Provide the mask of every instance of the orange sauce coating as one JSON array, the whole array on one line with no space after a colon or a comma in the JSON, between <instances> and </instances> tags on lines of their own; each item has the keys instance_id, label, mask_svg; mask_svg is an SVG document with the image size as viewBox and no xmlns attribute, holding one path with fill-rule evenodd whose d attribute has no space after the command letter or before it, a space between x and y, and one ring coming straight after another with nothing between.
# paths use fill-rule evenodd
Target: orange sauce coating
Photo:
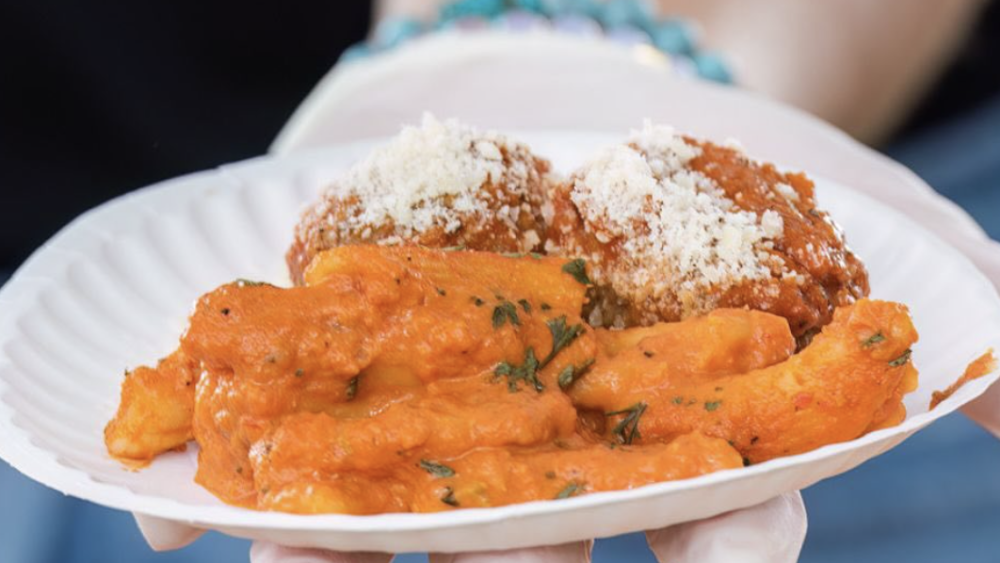
<instances>
[{"instance_id":1,"label":"orange sauce coating","mask_svg":"<svg viewBox=\"0 0 1000 563\"><path fill-rule=\"evenodd\" d=\"M996 369L997 361L991 349L970 363L962 375L946 389L941 391L934 391L929 405L929 409L933 409L939 404L951 396L964 385L969 382L990 373Z\"/></svg>"},{"instance_id":2,"label":"orange sauce coating","mask_svg":"<svg viewBox=\"0 0 1000 563\"><path fill-rule=\"evenodd\" d=\"M565 259L358 245L323 252L305 274L306 286L288 289L239 281L202 296L177 351L154 368L137 368L124 380L120 410L104 432L109 454L136 468L194 438L201 446L196 480L224 501L252 508L303 513L423 512L560 498L696 476L856 437L898 410L907 374L915 374L908 361L897 361L916 337L903 306L866 300L843 310L807 350L791 357L796 344L784 318L745 310L724 310L678 323L619 331L593 330L580 319L586 289ZM875 346L862 344L876 332L883 337Z\"/></svg>"}]
</instances>

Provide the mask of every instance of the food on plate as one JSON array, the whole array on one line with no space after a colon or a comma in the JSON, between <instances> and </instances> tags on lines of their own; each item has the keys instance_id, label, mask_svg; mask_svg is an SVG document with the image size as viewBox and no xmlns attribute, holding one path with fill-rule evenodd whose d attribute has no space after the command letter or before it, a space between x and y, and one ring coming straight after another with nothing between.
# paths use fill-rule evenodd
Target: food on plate
<instances>
[{"instance_id":1,"label":"food on plate","mask_svg":"<svg viewBox=\"0 0 1000 563\"><path fill-rule=\"evenodd\" d=\"M546 499L693 476L856 437L874 425L890 399L911 369L902 349L916 338L902 306L864 300L846 308L806 350L790 357L795 345L784 318L747 310L720 310L704 318L624 330L592 329L580 317L587 287L585 263L563 258L438 250L409 246L348 245L319 254L303 277L308 285L286 289L245 280L227 284L200 299L178 350L154 369L140 367L125 379L121 409L106 431L109 453L136 467L193 436L200 446L197 481L228 503L268 510L367 514L389 511L426 511ZM633 376L635 391L603 382L614 371ZM673 408L672 384L698 405ZM188 429L174 415L159 417L156 413L191 413Z\"/></svg>"},{"instance_id":2,"label":"food on plate","mask_svg":"<svg viewBox=\"0 0 1000 563\"><path fill-rule=\"evenodd\" d=\"M816 205L812 182L803 174L779 172L773 165L753 162L738 149L695 140L676 134L670 127L647 125L626 143L606 148L554 190L546 216L548 226L545 246L547 253L587 258L597 291L585 314L593 325L621 327L678 320L724 307L751 307L787 318L793 334L803 341L832 319L834 309L868 295L867 273L861 262L849 251L837 226Z\"/></svg>"},{"instance_id":3,"label":"food on plate","mask_svg":"<svg viewBox=\"0 0 1000 563\"><path fill-rule=\"evenodd\" d=\"M942 402L947 399L968 382L979 378L995 370L997 366L997 361L991 349L970 363L962 375L946 389L941 391L933 391L929 405L929 409L934 409Z\"/></svg>"},{"instance_id":4,"label":"food on plate","mask_svg":"<svg viewBox=\"0 0 1000 563\"><path fill-rule=\"evenodd\" d=\"M734 469L852 439L904 420L903 396L917 388L909 350L918 337L904 305L867 299L867 274L826 214L816 209L810 180L753 162L736 150L678 136L671 129L648 125L627 144L608 148L564 183L549 177L548 162L501 136L428 117L346 173L304 214L287 257L294 288L238 279L200 297L177 350L154 366L126 371L118 412L104 430L108 453L133 469L194 440L200 445L196 481L225 502L250 508L300 513L427 512L566 498Z\"/></svg>"},{"instance_id":5,"label":"food on plate","mask_svg":"<svg viewBox=\"0 0 1000 563\"><path fill-rule=\"evenodd\" d=\"M662 441L695 431L726 439L752 463L808 451L829 443L853 439L875 429L900 423L906 416L901 396L916 389L916 371L909 360L911 346L918 337L904 305L865 299L838 309L832 322L801 353L788 357L790 334L777 340L778 348L759 342L756 349L775 354L758 359L742 358L746 370L714 369L701 363L684 362L689 352L682 347L654 349L653 338L641 339L638 345L646 362L637 354L620 353L606 358L600 347L594 369L570 393L579 406L608 412L642 408L642 440ZM643 364L656 365L657 361L669 366L658 387L632 384ZM704 322L712 316L675 323L680 326ZM728 344L722 343L715 352L724 352ZM745 311L725 310L729 314Z\"/></svg>"},{"instance_id":6,"label":"food on plate","mask_svg":"<svg viewBox=\"0 0 1000 563\"><path fill-rule=\"evenodd\" d=\"M408 243L436 247L462 246L470 249L500 252L532 252L540 249L543 227L541 209L548 182L549 162L532 154L528 147L494 132L480 132L454 120L440 121L428 114L420 127L407 127L389 144L376 150L333 183L306 212L296 228L294 241L286 256L294 282L299 282L306 267L319 251L345 244L391 244Z\"/></svg>"},{"instance_id":7,"label":"food on plate","mask_svg":"<svg viewBox=\"0 0 1000 563\"><path fill-rule=\"evenodd\" d=\"M338 473L336 478L317 481L314 471L297 459L273 461L266 459L255 467L268 490L261 502L261 508L300 513L342 513L365 514L391 512L435 512L457 508L488 507L543 499L558 500L593 492L628 489L662 481L681 479L743 466L740 455L723 440L694 433L676 438L668 444L655 444L638 448L610 448L605 444L566 444L522 450L511 448L480 448L460 457L442 462L431 459L406 459L379 473Z\"/></svg>"}]
</instances>

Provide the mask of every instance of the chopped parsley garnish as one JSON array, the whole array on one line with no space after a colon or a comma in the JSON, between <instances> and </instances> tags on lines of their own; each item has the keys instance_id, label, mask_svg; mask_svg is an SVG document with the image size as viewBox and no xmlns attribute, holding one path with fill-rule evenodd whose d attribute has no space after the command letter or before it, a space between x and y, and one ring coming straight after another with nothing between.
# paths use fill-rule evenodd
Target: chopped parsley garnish
<instances>
[{"instance_id":1,"label":"chopped parsley garnish","mask_svg":"<svg viewBox=\"0 0 1000 563\"><path fill-rule=\"evenodd\" d=\"M530 303L525 299L521 299L517 301L519 302L518 303L522 308L525 313L530 313L532 308L531 307Z\"/></svg>"},{"instance_id":2,"label":"chopped parsley garnish","mask_svg":"<svg viewBox=\"0 0 1000 563\"><path fill-rule=\"evenodd\" d=\"M485 302L484 300L478 297L472 296L472 300L477 307L481 307Z\"/></svg>"},{"instance_id":3,"label":"chopped parsley garnish","mask_svg":"<svg viewBox=\"0 0 1000 563\"><path fill-rule=\"evenodd\" d=\"M303 377L304 375L304 371L302 368L298 368L294 373L295 377Z\"/></svg>"},{"instance_id":4,"label":"chopped parsley garnish","mask_svg":"<svg viewBox=\"0 0 1000 563\"><path fill-rule=\"evenodd\" d=\"M591 281L586 274L586 261L580 257L563 265L562 270L563 271L571 275L575 280L584 285L591 285Z\"/></svg>"},{"instance_id":5,"label":"chopped parsley garnish","mask_svg":"<svg viewBox=\"0 0 1000 563\"><path fill-rule=\"evenodd\" d=\"M420 468L426 471L436 478L446 478L455 476L455 471L451 468L445 465L424 459L421 459L419 463Z\"/></svg>"},{"instance_id":6,"label":"chopped parsley garnish","mask_svg":"<svg viewBox=\"0 0 1000 563\"><path fill-rule=\"evenodd\" d=\"M349 401L354 399L358 391L359 380L359 376L355 376L348 382L346 390L346 396Z\"/></svg>"},{"instance_id":7,"label":"chopped parsley garnish","mask_svg":"<svg viewBox=\"0 0 1000 563\"><path fill-rule=\"evenodd\" d=\"M571 482L558 493L554 498L554 499L558 500L570 498L583 490L583 485L579 484L575 482Z\"/></svg>"},{"instance_id":8,"label":"chopped parsley garnish","mask_svg":"<svg viewBox=\"0 0 1000 563\"><path fill-rule=\"evenodd\" d=\"M544 386L537 376L537 371L541 368L532 347L528 347L525 354L524 362L518 366L513 365L505 361L498 364L494 371L495 378L503 376L507 377L509 391L513 393L518 390L517 384L522 381L529 385L533 386L538 393L544 391Z\"/></svg>"},{"instance_id":9,"label":"chopped parsley garnish","mask_svg":"<svg viewBox=\"0 0 1000 563\"><path fill-rule=\"evenodd\" d=\"M684 401L683 397L679 396L672 398L672 403L676 405L682 405Z\"/></svg>"},{"instance_id":10,"label":"chopped parsley garnish","mask_svg":"<svg viewBox=\"0 0 1000 563\"><path fill-rule=\"evenodd\" d=\"M581 376L586 373L596 360L592 358L588 359L579 366L567 365L559 374L557 380L559 387L564 390L568 388Z\"/></svg>"},{"instance_id":11,"label":"chopped parsley garnish","mask_svg":"<svg viewBox=\"0 0 1000 563\"><path fill-rule=\"evenodd\" d=\"M551 320L547 323L553 338L553 345L548 355L539 361L532 347L527 348L523 363L518 366L505 361L498 364L494 371L496 378L506 375L510 392L517 392L517 384L522 381L532 386L539 392L544 391L544 386L537 376L537 372L547 366L558 353L585 331L582 324L567 327L565 315ZM559 375L560 387L565 381L567 386L588 367L590 363L584 362L578 374L575 368L569 374L565 368ZM494 312L494 328L502 325L508 314L507 309L502 309L499 305ZM512 310L514 305L505 301L503 305L509 305ZM516 319L516 310L512 313Z\"/></svg>"},{"instance_id":12,"label":"chopped parsley garnish","mask_svg":"<svg viewBox=\"0 0 1000 563\"><path fill-rule=\"evenodd\" d=\"M711 412L715 411L722 403L721 399L716 401L710 401L704 403L704 407L706 411Z\"/></svg>"},{"instance_id":13,"label":"chopped parsley garnish","mask_svg":"<svg viewBox=\"0 0 1000 563\"><path fill-rule=\"evenodd\" d=\"M578 336L584 332L583 324L579 324L567 327L565 315L547 322L553 341L552 349L541 363L543 368L563 349L573 342Z\"/></svg>"},{"instance_id":14,"label":"chopped parsley garnish","mask_svg":"<svg viewBox=\"0 0 1000 563\"><path fill-rule=\"evenodd\" d=\"M541 310L546 311L550 310L551 308L551 306L547 303L542 302L540 306Z\"/></svg>"},{"instance_id":15,"label":"chopped parsley garnish","mask_svg":"<svg viewBox=\"0 0 1000 563\"><path fill-rule=\"evenodd\" d=\"M435 289L438 294L443 297L444 296L446 296L446 292L444 289L435 287Z\"/></svg>"},{"instance_id":16,"label":"chopped parsley garnish","mask_svg":"<svg viewBox=\"0 0 1000 563\"><path fill-rule=\"evenodd\" d=\"M881 332L877 332L867 339L862 342L862 347L866 348L870 347L887 339L885 337Z\"/></svg>"},{"instance_id":17,"label":"chopped parsley garnish","mask_svg":"<svg viewBox=\"0 0 1000 563\"><path fill-rule=\"evenodd\" d=\"M501 327L508 319L511 325L520 325L520 321L517 313L516 306L512 303L508 301L504 301L495 307L492 316L492 323L495 330Z\"/></svg>"},{"instance_id":18,"label":"chopped parsley garnish","mask_svg":"<svg viewBox=\"0 0 1000 563\"><path fill-rule=\"evenodd\" d=\"M647 407L646 403L640 402L626 409L606 413L607 417L623 415L625 416L612 430L613 434L617 436L619 442L626 445L632 444L635 438L641 437L639 426L640 419Z\"/></svg>"},{"instance_id":19,"label":"chopped parsley garnish","mask_svg":"<svg viewBox=\"0 0 1000 563\"><path fill-rule=\"evenodd\" d=\"M454 490L450 487L445 487L443 496L441 497L441 501L449 506L458 507L459 503L454 495Z\"/></svg>"},{"instance_id":20,"label":"chopped parsley garnish","mask_svg":"<svg viewBox=\"0 0 1000 563\"><path fill-rule=\"evenodd\" d=\"M906 349L899 357L889 362L890 367L898 367L903 365L908 362L912 353L911 349Z\"/></svg>"}]
</instances>

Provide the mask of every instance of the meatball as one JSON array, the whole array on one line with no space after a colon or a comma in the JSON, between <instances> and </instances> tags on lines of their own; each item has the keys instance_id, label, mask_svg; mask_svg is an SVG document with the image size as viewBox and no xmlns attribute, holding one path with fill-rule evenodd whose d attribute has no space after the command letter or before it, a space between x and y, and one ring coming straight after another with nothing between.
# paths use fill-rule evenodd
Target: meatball
<instances>
[{"instance_id":1,"label":"meatball","mask_svg":"<svg viewBox=\"0 0 1000 563\"><path fill-rule=\"evenodd\" d=\"M721 307L746 307L784 316L801 345L820 327L831 321L835 307L848 304L868 294L867 270L845 245L842 233L825 212L816 209L813 184L804 174L782 173L772 165L754 162L736 148L699 141L676 134L671 128L646 124L628 143L606 148L565 182L554 186L545 212L548 225L545 248L548 253L586 259L594 286L586 313L592 325L620 327L679 320Z\"/></svg>"},{"instance_id":2,"label":"meatball","mask_svg":"<svg viewBox=\"0 0 1000 563\"><path fill-rule=\"evenodd\" d=\"M332 247L350 244L415 244L433 247L464 247L475 250L524 253L540 250L544 231L541 208L547 190L549 162L533 155L525 145L511 141L494 132L479 132L454 120L440 121L427 114L420 127L407 127L387 145L377 149L367 158L354 166L324 192L321 198L306 210L296 228L293 243L286 257L293 281L300 285L304 270L316 254Z\"/></svg>"}]
</instances>

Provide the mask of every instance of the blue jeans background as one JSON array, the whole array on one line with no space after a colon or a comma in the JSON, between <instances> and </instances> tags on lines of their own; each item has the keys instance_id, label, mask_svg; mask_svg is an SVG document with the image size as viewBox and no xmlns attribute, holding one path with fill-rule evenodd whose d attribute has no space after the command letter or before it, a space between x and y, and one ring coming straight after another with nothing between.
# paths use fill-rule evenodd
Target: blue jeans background
<instances>
[{"instance_id":1,"label":"blue jeans background","mask_svg":"<svg viewBox=\"0 0 1000 563\"><path fill-rule=\"evenodd\" d=\"M957 413L933 425L893 450L844 475L823 482L803 491L811 521L801 561L805 563L906 561L912 563L959 561L970 563L1000 561L1000 442ZM0 461L0 563L145 563L245 561L250 543L211 532L183 551L156 554L147 547L130 515L67 497L36 484ZM959 203L995 238L1000 238L1000 98L958 119L889 148L886 153L910 167L943 194ZM594 562L654 562L640 533L596 542ZM396 559L401 563L427 560L424 555L407 555ZM0 284L10 273L0 273Z\"/></svg>"}]
</instances>

